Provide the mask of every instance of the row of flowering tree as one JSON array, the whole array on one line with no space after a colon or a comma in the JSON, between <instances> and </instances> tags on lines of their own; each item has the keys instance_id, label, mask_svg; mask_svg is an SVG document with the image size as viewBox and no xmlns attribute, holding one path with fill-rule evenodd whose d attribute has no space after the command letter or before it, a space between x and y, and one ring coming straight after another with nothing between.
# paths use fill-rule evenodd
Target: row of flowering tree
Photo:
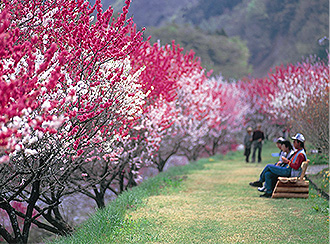
<instances>
[{"instance_id":1,"label":"row of flowering tree","mask_svg":"<svg viewBox=\"0 0 330 244\"><path fill-rule=\"evenodd\" d=\"M268 110L271 117L282 121L288 128L292 128L293 133L300 131L304 134L313 147L323 153L327 153L329 149L329 66L315 57L311 57L303 62L292 65L278 67L268 79L276 85L277 89L271 94L267 98Z\"/></svg>"},{"instance_id":2,"label":"row of flowering tree","mask_svg":"<svg viewBox=\"0 0 330 244\"><path fill-rule=\"evenodd\" d=\"M250 79L229 83L220 78L209 78L192 52L186 53L177 44L162 46L142 40L142 31L137 31L132 19L127 19L130 1L126 1L122 12L115 16L111 8L103 12L100 0L92 7L85 0L11 1L4 0L0 4L0 88L0 216L0 234L8 243L27 243L32 225L58 235L70 234L74 228L64 216L62 204L66 197L73 194L82 194L93 200L98 208L104 207L107 193L118 194L141 182L141 169L149 167L162 171L169 158L174 155L184 155L191 161L228 150L238 143L237 136L251 120L282 126L293 122L282 117L284 107L275 100L281 95L279 88L289 94L293 80L303 84L291 92L298 98L303 90L307 96L319 92L317 97L310 96L300 107L299 113L305 112L306 104L314 104L319 109L319 100L325 101L328 78L324 64L307 62L296 66L280 67L265 79ZM298 109L293 106L287 109Z\"/></svg>"},{"instance_id":3,"label":"row of flowering tree","mask_svg":"<svg viewBox=\"0 0 330 244\"><path fill-rule=\"evenodd\" d=\"M289 131L293 134L299 132L303 133L312 146L322 152L328 152L329 148L329 66L315 57L311 57L300 63L277 66L266 77L258 79L252 78L247 78L238 82L242 96L249 108L245 122L254 124L262 122L265 126L263 127L267 132L267 134L275 133L283 129Z\"/></svg>"},{"instance_id":4,"label":"row of flowering tree","mask_svg":"<svg viewBox=\"0 0 330 244\"><path fill-rule=\"evenodd\" d=\"M163 47L142 40L142 32L137 31L132 20L126 18L131 1L126 1L122 12L115 18L111 8L103 12L100 1L91 6L85 1L67 1L61 0L41 1L2 1L0 6L1 90L0 144L1 148L0 183L0 212L3 220L0 224L0 234L8 243L27 243L32 225L59 235L66 235L74 230L64 217L60 207L65 196L75 193L83 194L93 199L98 207L105 207L105 192L110 191L117 194L137 184L141 178L139 171L142 167L152 166L161 171L170 156L179 153L184 154L191 159L196 159L207 142L209 129L219 128L228 119L229 107L225 116L220 115L227 103L218 96L226 97L217 81L208 81L199 62L192 53L184 54L182 49L174 44Z\"/></svg>"},{"instance_id":5,"label":"row of flowering tree","mask_svg":"<svg viewBox=\"0 0 330 244\"><path fill-rule=\"evenodd\" d=\"M111 148L111 143L117 143L116 137L125 137L127 129L142 112L142 105L146 94L139 88L138 75L140 71L132 72L128 56L142 45L141 32L136 32L134 23L126 18L130 2L127 1L122 13L116 18L112 18L112 9L102 12L100 0L92 7L84 1L1 1L1 25L0 30L1 42L1 147L0 208L10 224L0 224L0 234L9 243L27 243L32 224L51 232L63 235L73 230L63 218L59 208L63 195L73 193L78 178L89 177L84 171L89 163L101 157L109 163L110 170L119 153ZM80 186L84 189L95 184L88 183ZM93 11L97 12L97 21L92 19Z\"/></svg>"}]
</instances>

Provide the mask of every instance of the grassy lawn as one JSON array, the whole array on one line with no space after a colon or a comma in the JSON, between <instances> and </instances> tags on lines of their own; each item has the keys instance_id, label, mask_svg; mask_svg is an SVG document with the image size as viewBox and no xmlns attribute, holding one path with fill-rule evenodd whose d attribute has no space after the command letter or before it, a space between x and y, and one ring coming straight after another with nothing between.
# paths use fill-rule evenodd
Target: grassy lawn
<instances>
[{"instance_id":1,"label":"grassy lawn","mask_svg":"<svg viewBox=\"0 0 330 244\"><path fill-rule=\"evenodd\" d=\"M263 164L248 164L244 162L242 152L230 153L224 157L220 156L200 160L187 166L173 168L136 188L122 195L104 210L99 212L88 221L71 237L57 240L56 243L197 243L329 243L329 232L328 201L320 198L312 188L308 199L263 199L255 188L250 187L248 183L257 179L260 172L266 164L274 161L270 154L277 151L274 145L269 142L264 146L263 155Z\"/></svg>"}]
</instances>

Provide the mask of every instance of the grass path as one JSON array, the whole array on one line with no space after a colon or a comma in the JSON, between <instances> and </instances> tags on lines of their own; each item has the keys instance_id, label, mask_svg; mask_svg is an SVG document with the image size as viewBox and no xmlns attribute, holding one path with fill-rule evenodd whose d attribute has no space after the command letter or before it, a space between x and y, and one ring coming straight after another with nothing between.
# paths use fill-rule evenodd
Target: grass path
<instances>
[{"instance_id":1,"label":"grass path","mask_svg":"<svg viewBox=\"0 0 330 244\"><path fill-rule=\"evenodd\" d=\"M258 164L245 164L240 152L228 154L225 158L217 157L200 160L197 164L203 165L203 169L199 168L180 175L188 176L179 187L162 191L162 194L147 197L137 207L131 206L125 211L123 224L116 231L105 234L101 239L82 243L213 243L329 243L329 221L327 212L328 202L316 195L315 191L311 190L309 199L268 199L260 198L258 190L247 185L251 181L256 180L258 175L266 163ZM265 155L269 155L274 148L271 145L265 148ZM264 156L264 162L275 160Z\"/></svg>"},{"instance_id":2,"label":"grass path","mask_svg":"<svg viewBox=\"0 0 330 244\"><path fill-rule=\"evenodd\" d=\"M264 165L247 164L238 158L228 156L227 160L216 160L205 165L205 169L192 172L188 177L182 190L168 195L151 196L144 207L127 214L135 221L140 222L145 232L140 236L131 236L131 243L263 243L329 243L329 237L327 216L316 212L313 206L318 204L311 192L311 199L264 199L259 197L259 193L256 189L249 186L248 182L255 180L260 172ZM268 157L266 161L273 160Z\"/></svg>"}]
</instances>

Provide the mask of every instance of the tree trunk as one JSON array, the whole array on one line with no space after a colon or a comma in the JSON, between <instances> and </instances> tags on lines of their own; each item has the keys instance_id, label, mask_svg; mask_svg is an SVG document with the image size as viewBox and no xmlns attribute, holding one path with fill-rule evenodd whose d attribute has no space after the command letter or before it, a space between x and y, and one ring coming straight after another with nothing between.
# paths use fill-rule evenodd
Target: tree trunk
<instances>
[{"instance_id":1,"label":"tree trunk","mask_svg":"<svg viewBox=\"0 0 330 244\"><path fill-rule=\"evenodd\" d=\"M35 181L34 181L32 185L31 195L30 196L27 209L26 212L26 216L24 220L23 231L23 239L24 243L27 243L32 222L32 216L34 208L35 205L40 196L40 181L39 179ZM38 178L40 175L41 174L38 174Z\"/></svg>"},{"instance_id":2,"label":"tree trunk","mask_svg":"<svg viewBox=\"0 0 330 244\"><path fill-rule=\"evenodd\" d=\"M4 228L1 225L0 228L0 233L8 243L24 243L23 240L22 234L21 234L17 218L15 211L11 205L2 197L0 197L0 208L4 209L7 213L10 219L11 224L13 231L14 237Z\"/></svg>"},{"instance_id":3,"label":"tree trunk","mask_svg":"<svg viewBox=\"0 0 330 244\"><path fill-rule=\"evenodd\" d=\"M97 204L97 207L100 209L105 207L104 192L103 194L100 190L99 192L98 190L94 185L93 188L95 195L95 200Z\"/></svg>"}]
</instances>

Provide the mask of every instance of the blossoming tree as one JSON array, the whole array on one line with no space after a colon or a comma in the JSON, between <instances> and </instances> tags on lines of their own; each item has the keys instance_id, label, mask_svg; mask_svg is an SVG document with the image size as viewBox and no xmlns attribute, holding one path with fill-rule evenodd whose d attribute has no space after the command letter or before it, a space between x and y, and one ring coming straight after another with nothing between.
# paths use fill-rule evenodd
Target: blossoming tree
<instances>
[{"instance_id":1,"label":"blossoming tree","mask_svg":"<svg viewBox=\"0 0 330 244\"><path fill-rule=\"evenodd\" d=\"M210 107L209 114L207 121L208 132L206 138L205 137L206 142L204 149L209 156L215 155L217 153L226 153L227 151L232 149L232 145L236 145L241 142L236 140L245 122L245 117L248 112L249 106L242 97L242 93L237 83L233 82L229 83L223 80L221 76L217 78L213 78L208 81L208 88L210 95L210 100L208 103Z\"/></svg>"},{"instance_id":2,"label":"blossoming tree","mask_svg":"<svg viewBox=\"0 0 330 244\"><path fill-rule=\"evenodd\" d=\"M271 115L291 127L294 133L300 132L304 134L309 142L322 151L327 153L329 146L329 89L329 68L326 64L315 59L311 58L297 64L277 67L275 71L269 75L269 80L275 84L277 88L274 92L269 95L267 99L268 109Z\"/></svg>"},{"instance_id":3,"label":"blossoming tree","mask_svg":"<svg viewBox=\"0 0 330 244\"><path fill-rule=\"evenodd\" d=\"M0 226L0 234L9 242L27 242L30 228L32 223L39 227L58 234L65 234L72 230L62 217L58 207L64 194L67 194L65 181L84 164L93 150L99 150L99 155L111 158L116 157L109 150L109 143L117 137L125 136L127 125L139 116L145 94L139 91L133 82L139 74L130 72L127 55L141 45L141 33L136 31L132 20L125 20L130 1L127 1L122 14L116 19L111 19L112 9L102 12L100 0L92 8L85 1L2 1L1 6L1 45L3 45L1 56L1 86L2 98L1 137L2 155L0 191L0 207L6 211L11 222L11 232L3 226ZM21 212L13 207L13 202L24 202L27 209ZM97 20L91 24L91 14L97 9ZM17 217L24 218L23 226L19 226Z\"/></svg>"}]
</instances>

